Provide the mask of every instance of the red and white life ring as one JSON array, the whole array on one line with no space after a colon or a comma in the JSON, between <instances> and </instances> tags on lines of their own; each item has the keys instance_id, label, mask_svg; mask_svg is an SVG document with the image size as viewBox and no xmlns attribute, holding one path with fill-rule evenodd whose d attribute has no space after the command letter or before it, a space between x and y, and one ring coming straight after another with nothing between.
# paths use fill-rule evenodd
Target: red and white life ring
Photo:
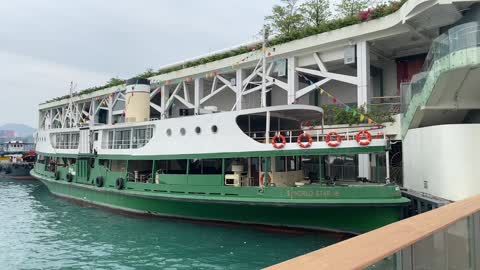
<instances>
[{"instance_id":1,"label":"red and white life ring","mask_svg":"<svg viewBox=\"0 0 480 270\"><path fill-rule=\"evenodd\" d=\"M309 134L305 132L301 134L300 134L297 139L297 144L302 148L308 148L312 145L313 141L312 136ZM308 140L305 142L303 142L303 138L307 138Z\"/></svg>"},{"instance_id":2,"label":"red and white life ring","mask_svg":"<svg viewBox=\"0 0 480 270\"><path fill-rule=\"evenodd\" d=\"M265 173L262 173L260 178L259 185L261 187L265 186L264 185L265 174L268 174L268 179L267 181L270 185L272 178L270 174L270 173L263 172Z\"/></svg>"},{"instance_id":3,"label":"red and white life ring","mask_svg":"<svg viewBox=\"0 0 480 270\"><path fill-rule=\"evenodd\" d=\"M332 147L336 147L340 145L342 141L342 139L340 135L336 132L331 131L333 132L328 133L325 139L326 142L328 146ZM335 140L332 140L332 136L336 137L335 138Z\"/></svg>"},{"instance_id":4,"label":"red and white life ring","mask_svg":"<svg viewBox=\"0 0 480 270\"><path fill-rule=\"evenodd\" d=\"M286 137L281 134L276 134L272 139L271 144L272 142L273 147L277 149L281 149L285 146L286 142ZM278 139L280 139L280 142L277 142Z\"/></svg>"},{"instance_id":5,"label":"red and white life ring","mask_svg":"<svg viewBox=\"0 0 480 270\"><path fill-rule=\"evenodd\" d=\"M372 140L372 136L371 133L365 130L361 130L356 134L355 138L358 144L364 146L369 145Z\"/></svg>"}]
</instances>

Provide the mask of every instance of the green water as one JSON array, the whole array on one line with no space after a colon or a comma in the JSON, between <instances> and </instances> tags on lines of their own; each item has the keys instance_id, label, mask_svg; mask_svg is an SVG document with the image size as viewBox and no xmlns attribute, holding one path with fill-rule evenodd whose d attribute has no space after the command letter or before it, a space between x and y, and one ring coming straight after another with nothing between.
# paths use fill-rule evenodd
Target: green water
<instances>
[{"instance_id":1,"label":"green water","mask_svg":"<svg viewBox=\"0 0 480 270\"><path fill-rule=\"evenodd\" d=\"M230 226L198 223L158 218L133 217L110 212L92 207L80 206L53 196L48 191L39 181L17 181L0 179L0 269L258 269L305 253L339 241L340 236L332 234L305 232L288 233L243 226Z\"/></svg>"}]
</instances>

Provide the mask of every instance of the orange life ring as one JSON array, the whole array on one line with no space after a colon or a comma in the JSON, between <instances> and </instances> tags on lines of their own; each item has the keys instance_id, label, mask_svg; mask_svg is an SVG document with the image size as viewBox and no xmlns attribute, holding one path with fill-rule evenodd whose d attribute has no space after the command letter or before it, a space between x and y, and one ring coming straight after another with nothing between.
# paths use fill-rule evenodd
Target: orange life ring
<instances>
[{"instance_id":1,"label":"orange life ring","mask_svg":"<svg viewBox=\"0 0 480 270\"><path fill-rule=\"evenodd\" d=\"M264 186L264 182L265 174L268 174L268 183L271 183L271 179L272 181L270 174L271 173L264 173L266 172L262 173L260 179L259 186L262 187Z\"/></svg>"},{"instance_id":2,"label":"orange life ring","mask_svg":"<svg viewBox=\"0 0 480 270\"><path fill-rule=\"evenodd\" d=\"M297 140L297 144L302 148L308 148L312 145L313 141L312 136L309 134L305 132L298 136ZM301 141L306 137L309 140L306 142Z\"/></svg>"},{"instance_id":3,"label":"orange life ring","mask_svg":"<svg viewBox=\"0 0 480 270\"><path fill-rule=\"evenodd\" d=\"M371 133L365 130L361 130L356 134L355 138L358 144L362 145L363 146L369 145L372 140L372 136Z\"/></svg>"},{"instance_id":4,"label":"orange life ring","mask_svg":"<svg viewBox=\"0 0 480 270\"><path fill-rule=\"evenodd\" d=\"M277 149L281 149L285 146L286 142L286 137L281 134L276 134L272 139L271 144L272 142L273 147ZM282 140L280 141L282 142L277 142L278 139Z\"/></svg>"},{"instance_id":5,"label":"orange life ring","mask_svg":"<svg viewBox=\"0 0 480 270\"><path fill-rule=\"evenodd\" d=\"M340 135L336 132L331 131L333 132L328 133L325 139L326 142L328 146L332 147L336 147L340 145L342 141L342 139ZM337 137L336 138L336 140L332 141L331 138L333 136Z\"/></svg>"}]
</instances>

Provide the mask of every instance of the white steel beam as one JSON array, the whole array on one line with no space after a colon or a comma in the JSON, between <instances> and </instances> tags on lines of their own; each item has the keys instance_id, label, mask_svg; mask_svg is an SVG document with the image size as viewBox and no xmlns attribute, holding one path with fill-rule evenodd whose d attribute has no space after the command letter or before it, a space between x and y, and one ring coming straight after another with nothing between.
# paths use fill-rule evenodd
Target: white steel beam
<instances>
[{"instance_id":1,"label":"white steel beam","mask_svg":"<svg viewBox=\"0 0 480 270\"><path fill-rule=\"evenodd\" d=\"M161 114L162 114L163 111L161 106L158 105L152 102L150 102L150 106Z\"/></svg>"},{"instance_id":2,"label":"white steel beam","mask_svg":"<svg viewBox=\"0 0 480 270\"><path fill-rule=\"evenodd\" d=\"M320 77L329 78L333 80L339 81L347 83L354 85L358 85L358 77L340 74L328 72L324 72L322 71L304 68L298 67L295 69L299 72L300 72Z\"/></svg>"},{"instance_id":3,"label":"white steel beam","mask_svg":"<svg viewBox=\"0 0 480 270\"><path fill-rule=\"evenodd\" d=\"M201 100L199 99L203 96L204 92L204 80L201 78L196 78L194 84L194 102L195 114L199 114L200 109L201 105Z\"/></svg>"},{"instance_id":4,"label":"white steel beam","mask_svg":"<svg viewBox=\"0 0 480 270\"><path fill-rule=\"evenodd\" d=\"M179 83L175 88L172 94L168 99L164 108L165 112L166 110L167 112L170 107L172 103L175 96L179 90L181 85L183 84Z\"/></svg>"},{"instance_id":5,"label":"white steel beam","mask_svg":"<svg viewBox=\"0 0 480 270\"><path fill-rule=\"evenodd\" d=\"M297 68L298 62L297 58L295 57L291 57L289 58L288 59L288 78L287 93L288 91L287 98L287 104L291 104L295 103L297 97L296 94L297 89L298 91L299 83L299 79L298 74L295 69Z\"/></svg>"},{"instance_id":6,"label":"white steel beam","mask_svg":"<svg viewBox=\"0 0 480 270\"><path fill-rule=\"evenodd\" d=\"M219 80L226 85L234 92L236 92L236 88L233 86L232 85L230 82L221 76L219 75L216 76L218 79Z\"/></svg>"},{"instance_id":7,"label":"white steel beam","mask_svg":"<svg viewBox=\"0 0 480 270\"><path fill-rule=\"evenodd\" d=\"M215 90L211 93L200 100L201 105L202 104L212 97L214 96L228 87L227 85L224 85L219 88Z\"/></svg>"},{"instance_id":8,"label":"white steel beam","mask_svg":"<svg viewBox=\"0 0 480 270\"><path fill-rule=\"evenodd\" d=\"M243 88L243 70L241 69L237 69L236 72L236 103L235 101L236 110L241 110L242 108L243 94L242 96Z\"/></svg>"},{"instance_id":9,"label":"white steel beam","mask_svg":"<svg viewBox=\"0 0 480 270\"><path fill-rule=\"evenodd\" d=\"M167 101L169 98L169 92L166 86L164 84L161 88L161 119L165 119L167 116L168 110L167 105Z\"/></svg>"},{"instance_id":10,"label":"white steel beam","mask_svg":"<svg viewBox=\"0 0 480 270\"><path fill-rule=\"evenodd\" d=\"M172 96L182 103L188 108L191 109L195 107L194 105L187 101L183 98L177 95L174 95L176 96Z\"/></svg>"},{"instance_id":11,"label":"white steel beam","mask_svg":"<svg viewBox=\"0 0 480 270\"><path fill-rule=\"evenodd\" d=\"M304 88L296 92L296 97L297 99L314 90L318 87L319 87L324 84L330 81L332 79L326 78L324 79L319 81L311 85L307 86Z\"/></svg>"}]
</instances>

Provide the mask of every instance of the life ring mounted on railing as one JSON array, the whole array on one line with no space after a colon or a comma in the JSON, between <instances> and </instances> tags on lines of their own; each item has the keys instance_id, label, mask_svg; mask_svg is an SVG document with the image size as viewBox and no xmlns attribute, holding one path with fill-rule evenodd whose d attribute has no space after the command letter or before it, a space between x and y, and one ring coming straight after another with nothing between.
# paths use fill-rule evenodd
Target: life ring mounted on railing
<instances>
[{"instance_id":1,"label":"life ring mounted on railing","mask_svg":"<svg viewBox=\"0 0 480 270\"><path fill-rule=\"evenodd\" d=\"M336 147L340 145L342 141L342 140L341 136L336 132L332 131L333 132L329 132L326 137L325 140L328 146L332 147ZM336 138L334 139L336 140L332 140L332 137Z\"/></svg>"},{"instance_id":2,"label":"life ring mounted on railing","mask_svg":"<svg viewBox=\"0 0 480 270\"><path fill-rule=\"evenodd\" d=\"M300 134L297 139L297 144L302 148L308 148L312 145L313 141L312 137L309 133L303 132L305 133ZM307 141L305 142L303 142L304 137L305 138L307 138Z\"/></svg>"},{"instance_id":3,"label":"life ring mounted on railing","mask_svg":"<svg viewBox=\"0 0 480 270\"><path fill-rule=\"evenodd\" d=\"M270 184L271 184L272 178L273 177L269 174L271 173L263 172L261 175L260 179L259 184L260 187L264 187L264 181L266 173L268 177L267 179L267 183Z\"/></svg>"},{"instance_id":4,"label":"life ring mounted on railing","mask_svg":"<svg viewBox=\"0 0 480 270\"><path fill-rule=\"evenodd\" d=\"M278 149L282 149L285 146L286 142L286 138L282 134L278 133L272 138L271 142L274 148ZM280 140L280 142L277 141Z\"/></svg>"},{"instance_id":5,"label":"life ring mounted on railing","mask_svg":"<svg viewBox=\"0 0 480 270\"><path fill-rule=\"evenodd\" d=\"M370 132L366 130L361 130L356 134L355 139L359 145L365 146L369 145L372 140L372 136Z\"/></svg>"}]
</instances>

